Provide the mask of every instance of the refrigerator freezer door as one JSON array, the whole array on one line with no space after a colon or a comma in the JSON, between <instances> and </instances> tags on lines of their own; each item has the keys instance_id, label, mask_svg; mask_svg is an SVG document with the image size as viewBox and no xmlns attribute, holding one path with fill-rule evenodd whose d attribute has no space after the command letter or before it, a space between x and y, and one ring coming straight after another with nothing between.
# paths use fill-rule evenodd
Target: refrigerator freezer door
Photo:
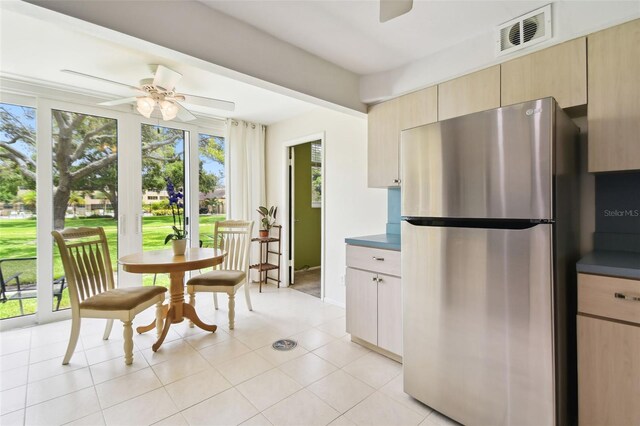
<instances>
[{"instance_id":1,"label":"refrigerator freezer door","mask_svg":"<svg viewBox=\"0 0 640 426\"><path fill-rule=\"evenodd\" d=\"M496 218L523 219L552 219L552 145L553 115L555 103L551 97L512 106L477 113L407 130L402 132L401 151L402 215L416 217Z\"/></svg>"},{"instance_id":2,"label":"refrigerator freezer door","mask_svg":"<svg viewBox=\"0 0 640 426\"><path fill-rule=\"evenodd\" d=\"M527 229L483 229L417 226L402 222L403 337L404 390L418 400L466 425L553 425L555 421L554 388L552 294L552 224L540 224Z\"/></svg>"}]
</instances>

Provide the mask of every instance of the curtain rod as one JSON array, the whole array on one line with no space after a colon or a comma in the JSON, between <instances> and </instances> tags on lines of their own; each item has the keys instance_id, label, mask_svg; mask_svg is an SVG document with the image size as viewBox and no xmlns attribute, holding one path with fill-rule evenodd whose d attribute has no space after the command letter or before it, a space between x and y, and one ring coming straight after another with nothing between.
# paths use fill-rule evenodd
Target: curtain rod
<instances>
[{"instance_id":1,"label":"curtain rod","mask_svg":"<svg viewBox=\"0 0 640 426\"><path fill-rule=\"evenodd\" d=\"M254 129L256 128L256 124L253 123L243 122L245 126L247 126L251 125L251 128ZM237 126L238 126L239 122L235 120L231 120L232 125ZM262 126L264 125L259 125Z\"/></svg>"}]
</instances>

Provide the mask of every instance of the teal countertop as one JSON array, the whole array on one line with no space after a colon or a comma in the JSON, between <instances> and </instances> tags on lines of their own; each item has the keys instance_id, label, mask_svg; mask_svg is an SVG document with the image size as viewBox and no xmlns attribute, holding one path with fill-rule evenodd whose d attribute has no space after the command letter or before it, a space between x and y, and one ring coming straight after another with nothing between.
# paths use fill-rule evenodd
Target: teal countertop
<instances>
[{"instance_id":1,"label":"teal countertop","mask_svg":"<svg viewBox=\"0 0 640 426\"><path fill-rule=\"evenodd\" d=\"M347 244L360 246L401 251L401 241L400 234L388 234L382 234L358 237L346 238L345 241Z\"/></svg>"},{"instance_id":2,"label":"teal countertop","mask_svg":"<svg viewBox=\"0 0 640 426\"><path fill-rule=\"evenodd\" d=\"M624 278L636 279L640 279L640 253L617 251L608 251L603 250L599 251L595 251L587 255L578 261L576 266L577 272L584 273L606 275Z\"/></svg>"}]
</instances>

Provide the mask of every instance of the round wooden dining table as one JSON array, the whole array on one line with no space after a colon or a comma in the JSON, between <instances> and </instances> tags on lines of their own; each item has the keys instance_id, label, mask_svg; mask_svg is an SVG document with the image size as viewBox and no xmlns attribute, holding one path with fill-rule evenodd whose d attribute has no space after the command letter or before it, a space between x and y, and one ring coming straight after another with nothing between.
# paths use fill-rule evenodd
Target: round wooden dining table
<instances>
[{"instance_id":1,"label":"round wooden dining table","mask_svg":"<svg viewBox=\"0 0 640 426\"><path fill-rule=\"evenodd\" d=\"M227 254L222 250L210 248L188 248L183 256L175 256L172 250L155 250L131 254L121 257L118 262L126 272L147 274L170 273L170 303L164 307L159 318L154 322L146 326L137 327L136 332L143 333L158 327L158 339L152 347L153 351L157 351L166 337L171 324L183 322L184 318L191 320L193 324L207 331L216 332L217 326L204 323L197 315L194 307L184 302L184 277L186 271L196 270L215 266L221 263ZM160 330L160 324L164 318L164 324Z\"/></svg>"}]
</instances>

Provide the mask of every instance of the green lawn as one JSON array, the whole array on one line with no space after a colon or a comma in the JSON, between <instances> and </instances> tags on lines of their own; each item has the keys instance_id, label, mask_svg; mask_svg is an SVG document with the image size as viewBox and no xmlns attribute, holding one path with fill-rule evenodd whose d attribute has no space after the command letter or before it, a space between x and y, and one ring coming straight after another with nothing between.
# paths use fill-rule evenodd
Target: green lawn
<instances>
[{"instance_id":1,"label":"green lawn","mask_svg":"<svg viewBox=\"0 0 640 426\"><path fill-rule=\"evenodd\" d=\"M27 219L0 220L0 259L22 257L36 257L36 221ZM143 250L150 250L170 248L164 245L164 239L171 230L172 220L170 216L143 217ZM92 227L103 226L108 240L112 264L115 270L117 263L117 235L116 224L113 219L97 218L85 218L81 219L66 219L65 227L74 227L87 226ZM223 215L202 215L200 219L201 238L205 243L209 240L205 235L213 233L213 222L225 219ZM20 315L19 301L9 301L0 305L0 319L13 317ZM57 248L54 245L54 276L59 277L64 274ZM31 299L23 300L24 314L34 313L36 308L36 299ZM158 275L157 284L168 286L169 281L167 275ZM61 309L69 307L68 290L64 290ZM144 285L151 285L154 277L145 275L143 279ZM25 272L25 278L29 275L34 275Z\"/></svg>"}]
</instances>

